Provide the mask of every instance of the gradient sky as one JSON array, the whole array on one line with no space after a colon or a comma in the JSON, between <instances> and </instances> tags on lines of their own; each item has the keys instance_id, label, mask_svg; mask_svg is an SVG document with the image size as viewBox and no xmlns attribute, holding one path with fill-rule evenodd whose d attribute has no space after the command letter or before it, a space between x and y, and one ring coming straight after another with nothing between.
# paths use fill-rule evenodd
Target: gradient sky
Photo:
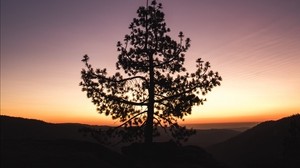
<instances>
[{"instance_id":1,"label":"gradient sky","mask_svg":"<svg viewBox=\"0 0 300 168\"><path fill-rule=\"evenodd\" d=\"M294 0L159 0L163 5L166 18L167 26L171 28L171 35L175 40L179 31L183 31L186 36L192 38L191 47L186 56L186 67L191 71L195 70L195 60L199 57L212 63L212 69L219 72L223 78L222 85L212 90L207 96L208 101L202 106L193 108L193 114L185 119L187 123L259 121L274 119L300 112L300 0ZM6 115L40 119L50 122L77 122L93 124L110 124L115 123L109 118L98 114L95 107L81 90L79 86L80 78L80 72L84 65L81 61L83 55L88 54L94 67L107 68L109 72L114 73L118 53L116 49L116 42L123 39L124 35L131 31L127 28L136 14L137 7L145 4L145 0L17 0L1 0L1 115Z\"/></svg>"}]
</instances>

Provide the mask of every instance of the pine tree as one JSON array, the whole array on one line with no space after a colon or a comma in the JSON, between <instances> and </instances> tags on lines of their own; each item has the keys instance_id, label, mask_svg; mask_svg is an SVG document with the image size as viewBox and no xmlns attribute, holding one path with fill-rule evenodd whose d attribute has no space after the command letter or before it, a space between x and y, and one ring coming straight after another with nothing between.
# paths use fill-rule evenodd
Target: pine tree
<instances>
[{"instance_id":1,"label":"pine tree","mask_svg":"<svg viewBox=\"0 0 300 168\"><path fill-rule=\"evenodd\" d=\"M99 140L106 141L105 137L112 137L116 136L121 137L122 141L144 140L145 143L153 143L153 137L159 134L158 127L163 128L166 132L171 134L176 140L184 140L195 132L178 125L178 119L183 119L185 115L190 115L193 106L202 104L206 99L200 97L207 94L214 87L220 84L222 79L218 73L210 70L210 63L202 61L200 58L196 60L196 72L189 74L183 65L185 61L185 54L189 48L191 40L189 38L185 38L183 33L179 31L178 42L172 39L168 34L170 31L166 24L162 10L162 4L153 0L150 5L142 6L137 9L138 18L134 18L128 29L132 31L124 37L124 42L117 42L117 49L119 53L118 60L116 64L117 72L111 76L108 75L106 69L95 69L88 62L89 58L86 54L82 60L85 64L85 68L81 72L82 83L80 83L82 89L97 107L97 111L106 115L111 116L113 120L118 120L122 124L118 127L103 131L103 130L93 131L93 135L99 134Z\"/></svg>"}]
</instances>

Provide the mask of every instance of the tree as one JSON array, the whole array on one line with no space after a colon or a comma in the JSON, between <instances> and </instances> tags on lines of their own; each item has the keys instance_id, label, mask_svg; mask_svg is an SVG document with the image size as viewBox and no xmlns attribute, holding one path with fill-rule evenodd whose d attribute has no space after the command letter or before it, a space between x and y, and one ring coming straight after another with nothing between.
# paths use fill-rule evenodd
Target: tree
<instances>
[{"instance_id":1,"label":"tree","mask_svg":"<svg viewBox=\"0 0 300 168\"><path fill-rule=\"evenodd\" d=\"M117 136L121 137L123 141L131 141L144 139L145 143L153 143L153 136L159 135L158 128L159 126L178 140L186 140L186 138L195 132L178 125L177 121L187 115L191 114L192 106L203 104L206 98L200 98L201 94L204 96L214 87L220 84L222 79L218 73L210 70L210 63L202 61L200 58L196 60L196 72L189 74L183 65L185 61L185 54L189 48L191 40L188 38L184 39L184 34L180 31L178 36L179 42L172 39L168 34L170 30L166 25L162 8L162 4L153 0L150 5L142 6L137 9L138 18L134 18L128 29L132 31L125 36L123 43L119 41L116 46L119 54L116 66L117 71L113 76L108 76L106 69L95 69L88 62L89 58L86 54L82 60L85 64L85 68L81 72L82 83L80 83L82 89L97 107L97 111L106 115L111 116L113 120L119 120L122 124L118 127L104 131L100 129L97 133L103 139L103 132L110 137ZM97 134L93 131L93 135Z\"/></svg>"}]
</instances>

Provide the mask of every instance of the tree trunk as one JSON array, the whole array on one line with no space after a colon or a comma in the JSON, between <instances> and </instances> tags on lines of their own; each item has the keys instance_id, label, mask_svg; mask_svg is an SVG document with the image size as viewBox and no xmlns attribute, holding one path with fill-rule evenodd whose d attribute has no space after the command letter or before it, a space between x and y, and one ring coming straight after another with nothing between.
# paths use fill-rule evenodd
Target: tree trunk
<instances>
[{"instance_id":1,"label":"tree trunk","mask_svg":"<svg viewBox=\"0 0 300 168\"><path fill-rule=\"evenodd\" d=\"M149 57L149 73L150 77L149 86L149 98L147 116L146 124L145 129L144 135L145 139L145 143L147 144L151 144L153 141L153 128L154 104L154 73L153 58L153 54L151 53Z\"/></svg>"},{"instance_id":2,"label":"tree trunk","mask_svg":"<svg viewBox=\"0 0 300 168\"><path fill-rule=\"evenodd\" d=\"M147 21L148 23L148 15L146 15L146 28L145 45L145 49L149 57L149 74L150 78L148 91L149 97L147 116L146 125L144 131L144 136L146 145L147 144L152 144L153 142L153 124L154 106L154 72L153 57L153 53L148 50L148 32L149 34L148 26ZM146 7L148 11L148 0L146 2Z\"/></svg>"}]
</instances>

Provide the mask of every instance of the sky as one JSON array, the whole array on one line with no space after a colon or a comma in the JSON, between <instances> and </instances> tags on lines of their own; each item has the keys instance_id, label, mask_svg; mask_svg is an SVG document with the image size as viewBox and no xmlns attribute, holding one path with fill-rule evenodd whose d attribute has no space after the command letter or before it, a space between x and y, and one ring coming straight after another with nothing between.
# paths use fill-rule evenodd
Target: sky
<instances>
[{"instance_id":1,"label":"sky","mask_svg":"<svg viewBox=\"0 0 300 168\"><path fill-rule=\"evenodd\" d=\"M218 71L223 79L221 86L215 88L206 96L207 100L203 106L194 107L191 115L186 118L185 123L245 122L257 122L277 119L300 112L300 0L294 0L193 0L157 0L162 3L167 25L171 30L170 35L176 40L179 31L183 31L186 37L191 37L191 49L187 52L185 65L190 72L194 71L197 57L210 62L214 71ZM1 0L1 115L5 115L38 119L55 123L69 122L102 125L114 125L119 124L110 118L97 113L96 108L81 90L80 84L80 72L84 65L81 61L83 55L88 54L94 67L107 68L110 74L114 73L118 54L116 46L117 41L122 41L125 35L131 32L127 27L136 15L138 7L145 4L146 0L16 0Z\"/></svg>"}]
</instances>

